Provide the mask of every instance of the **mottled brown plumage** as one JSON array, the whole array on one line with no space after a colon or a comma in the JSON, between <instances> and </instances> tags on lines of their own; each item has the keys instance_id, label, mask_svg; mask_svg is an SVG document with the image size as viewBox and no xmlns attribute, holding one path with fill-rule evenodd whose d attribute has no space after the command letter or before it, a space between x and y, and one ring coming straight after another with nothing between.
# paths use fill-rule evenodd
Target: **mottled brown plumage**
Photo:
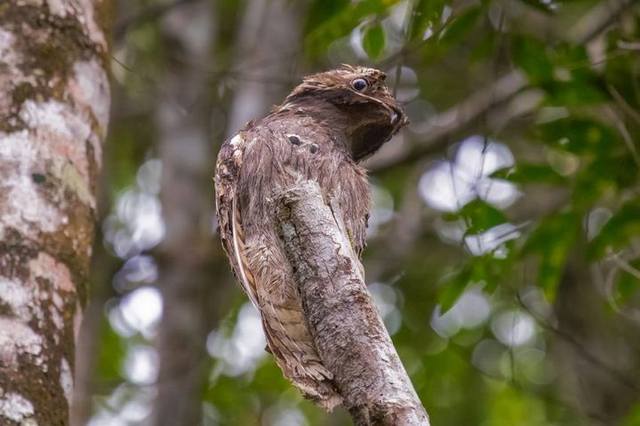
<instances>
[{"instance_id":1,"label":"mottled brown plumage","mask_svg":"<svg viewBox=\"0 0 640 426\"><path fill-rule=\"evenodd\" d=\"M341 398L332 380L332 373L324 367L308 330L293 274L280 240L272 195L302 179L316 180L328 198L339 204L350 241L356 253L360 254L364 247L370 200L366 171L357 163L372 154L407 122L404 114L384 84L385 73L369 68L344 66L339 69L309 76L277 107L263 119L249 123L234 137L224 143L219 153L215 178L217 211L222 242L236 276L252 302L260 311L269 349L285 376L309 398L329 410L341 402Z\"/></svg>"}]
</instances>

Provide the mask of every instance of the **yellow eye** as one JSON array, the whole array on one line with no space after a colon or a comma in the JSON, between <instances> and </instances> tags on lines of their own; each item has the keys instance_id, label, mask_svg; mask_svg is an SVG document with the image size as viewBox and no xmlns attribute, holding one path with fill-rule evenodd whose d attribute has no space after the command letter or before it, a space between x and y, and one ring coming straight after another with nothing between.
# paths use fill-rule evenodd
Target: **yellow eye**
<instances>
[{"instance_id":1,"label":"yellow eye","mask_svg":"<svg viewBox=\"0 0 640 426\"><path fill-rule=\"evenodd\" d=\"M354 89L360 92L364 90L368 87L368 84L366 80L362 78L358 78L353 80L351 84L353 88Z\"/></svg>"}]
</instances>

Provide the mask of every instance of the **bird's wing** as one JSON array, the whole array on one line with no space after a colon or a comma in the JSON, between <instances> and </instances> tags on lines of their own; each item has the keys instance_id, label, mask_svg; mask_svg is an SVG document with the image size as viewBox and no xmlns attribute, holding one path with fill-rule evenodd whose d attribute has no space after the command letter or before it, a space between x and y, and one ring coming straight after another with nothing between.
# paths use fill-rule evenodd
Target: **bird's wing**
<instances>
[{"instance_id":1,"label":"bird's wing","mask_svg":"<svg viewBox=\"0 0 640 426\"><path fill-rule=\"evenodd\" d=\"M223 245L240 284L260 313L269 349L283 373L293 383L309 398L328 409L340 403L341 399L332 381L332 373L322 364L309 331L293 275L283 248L277 242L277 234L271 226L256 227L254 222L272 214L267 203L260 204L259 213L250 214L251 201L264 203L265 195L283 183L294 182L298 175L314 177L314 171L323 167L312 167L312 162L304 159L309 155L309 144L300 146L290 143L288 138L276 137L266 128L267 137L252 129L246 130L224 144L219 152L215 179L217 212Z\"/></svg>"},{"instance_id":2,"label":"bird's wing","mask_svg":"<svg viewBox=\"0 0 640 426\"><path fill-rule=\"evenodd\" d=\"M237 189L238 176L243 161L244 139L241 133L224 143L218 155L215 179L216 207L220 233L223 245L235 273L243 289L255 307L259 309L255 278L248 268L247 263L243 229L238 208Z\"/></svg>"}]
</instances>

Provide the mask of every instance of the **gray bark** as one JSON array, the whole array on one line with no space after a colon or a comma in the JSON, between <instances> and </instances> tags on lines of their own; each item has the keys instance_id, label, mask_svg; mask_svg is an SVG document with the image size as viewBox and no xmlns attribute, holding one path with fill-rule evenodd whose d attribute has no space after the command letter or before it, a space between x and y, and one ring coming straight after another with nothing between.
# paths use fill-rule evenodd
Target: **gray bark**
<instances>
[{"instance_id":1,"label":"gray bark","mask_svg":"<svg viewBox=\"0 0 640 426\"><path fill-rule=\"evenodd\" d=\"M219 271L225 270L212 230L212 189L210 174L213 154L208 132L209 110L200 103L206 103L210 84L207 75L191 65L205 58L213 40L211 3L198 2L177 8L165 16L161 26L165 36L175 41L183 61L177 61L162 82L163 92L157 111L158 147L162 165L162 187L160 195L166 228L166 236L157 253L160 287L163 299L163 313L156 342L160 365L151 425L197 425L202 423L202 395L208 376L209 358L204 343L218 316L219 302L214 299L222 295ZM194 22L206 30L196 38L183 28Z\"/></svg>"},{"instance_id":2,"label":"gray bark","mask_svg":"<svg viewBox=\"0 0 640 426\"><path fill-rule=\"evenodd\" d=\"M108 46L102 28L109 1L2 2L0 8L0 425L66 425L69 421L69 408L73 384L74 346L85 296L96 214L96 177L100 169L102 144L107 128L110 97L106 70Z\"/></svg>"},{"instance_id":3,"label":"gray bark","mask_svg":"<svg viewBox=\"0 0 640 426\"><path fill-rule=\"evenodd\" d=\"M428 417L399 358L365 285L362 267L346 235L339 208L329 200L324 200L317 182L305 181L276 195L282 240L295 274L309 327L323 364L333 373L335 382L356 425L429 425Z\"/></svg>"}]
</instances>

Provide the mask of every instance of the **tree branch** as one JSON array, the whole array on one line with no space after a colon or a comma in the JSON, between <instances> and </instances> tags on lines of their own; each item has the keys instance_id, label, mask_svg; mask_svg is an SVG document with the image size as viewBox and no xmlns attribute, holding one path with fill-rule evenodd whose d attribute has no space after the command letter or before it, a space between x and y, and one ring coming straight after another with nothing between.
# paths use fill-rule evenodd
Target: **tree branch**
<instances>
[{"instance_id":1,"label":"tree branch","mask_svg":"<svg viewBox=\"0 0 640 426\"><path fill-rule=\"evenodd\" d=\"M336 385L356 425L429 425L428 416L415 391L369 294L364 281L362 266L348 240L338 207L331 202L324 199L316 182L304 181L276 195L282 240L296 276L308 325L320 356L326 368L333 373Z\"/></svg>"}]
</instances>

